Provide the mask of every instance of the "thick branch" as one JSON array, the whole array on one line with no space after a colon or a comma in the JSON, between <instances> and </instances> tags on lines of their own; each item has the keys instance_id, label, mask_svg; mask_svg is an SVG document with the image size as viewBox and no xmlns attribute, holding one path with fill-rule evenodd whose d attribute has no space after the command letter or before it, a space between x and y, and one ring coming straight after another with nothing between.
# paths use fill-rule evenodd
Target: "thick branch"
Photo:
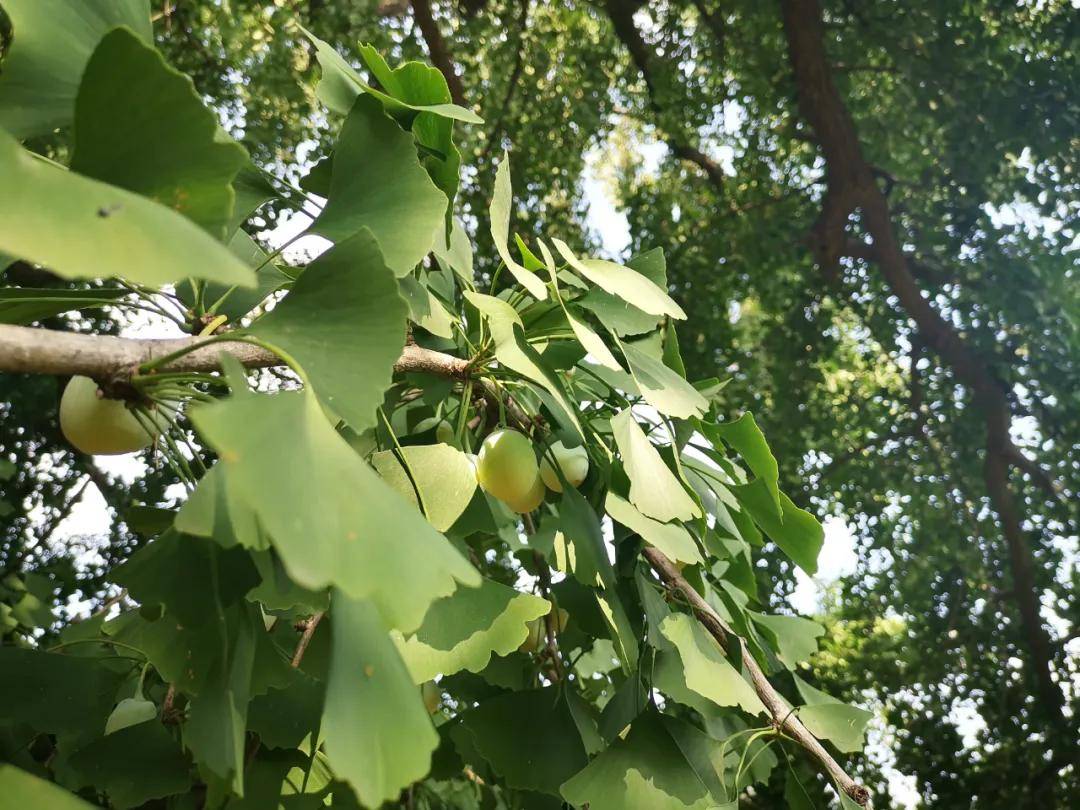
<instances>
[{"instance_id":1,"label":"thick branch","mask_svg":"<svg viewBox=\"0 0 1080 810\"><path fill-rule=\"evenodd\" d=\"M194 346L198 347L164 366L158 370L201 372L219 370L221 353L232 355L248 368L262 368L284 364L277 356L264 349L247 343L214 341L210 338L138 339L76 333L0 324L0 372L88 376L105 383L127 382L139 365ZM394 368L399 372L427 372L443 376L462 377L467 375L468 361L410 344L405 346Z\"/></svg>"},{"instance_id":2,"label":"thick branch","mask_svg":"<svg viewBox=\"0 0 1080 810\"><path fill-rule=\"evenodd\" d=\"M430 3L426 0L411 0L414 18L426 43L431 62L438 68L445 78L453 101L460 106L467 107L464 89L460 79L455 70L449 50L434 18Z\"/></svg>"},{"instance_id":3,"label":"thick branch","mask_svg":"<svg viewBox=\"0 0 1080 810\"><path fill-rule=\"evenodd\" d=\"M749 675L755 691L770 713L773 725L803 746L837 785L859 805L866 805L870 797L869 790L852 780L822 745L806 728L792 711L790 705L772 686L747 646L695 589L684 579L678 569L662 552L652 547L645 547L643 554L659 577L669 589L679 592L690 604L698 618L723 649L727 649L732 640L736 640L740 646L743 665Z\"/></svg>"},{"instance_id":4,"label":"thick branch","mask_svg":"<svg viewBox=\"0 0 1080 810\"><path fill-rule=\"evenodd\" d=\"M635 13L643 4L637 0L606 0L605 7L616 35L627 49L645 84L649 98L649 104L663 129L660 119L664 119L665 105L654 74L652 51L639 30L633 18ZM667 140L668 146L677 157L698 166L705 174L718 193L723 193L725 176L721 167L707 155L680 135L670 135Z\"/></svg>"},{"instance_id":5,"label":"thick branch","mask_svg":"<svg viewBox=\"0 0 1080 810\"><path fill-rule=\"evenodd\" d=\"M832 272L837 258L852 247L844 233L848 217L858 207L874 243L868 253L903 310L916 325L922 342L940 355L959 380L971 388L987 425L985 483L1009 551L1018 607L1043 712L1050 723L1060 723L1063 698L1060 688L1053 682L1048 633L1041 620L1038 591L1034 581L1032 555L1021 529L1021 519L1009 485L1009 467L1018 463L1009 431L1011 412L1007 387L924 295L898 238L886 195L878 187L875 168L864 157L853 118L834 84L824 46L824 25L819 0L782 0L783 22L796 82L800 112L813 129L825 159L828 193L812 239L816 260L826 273Z\"/></svg>"}]
</instances>

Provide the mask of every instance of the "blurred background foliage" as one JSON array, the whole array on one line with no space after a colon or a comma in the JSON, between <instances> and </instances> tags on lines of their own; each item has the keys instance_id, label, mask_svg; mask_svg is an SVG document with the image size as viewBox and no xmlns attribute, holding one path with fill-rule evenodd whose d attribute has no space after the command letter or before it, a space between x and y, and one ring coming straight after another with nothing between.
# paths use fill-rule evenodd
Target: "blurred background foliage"
<instances>
[{"instance_id":1,"label":"blurred background foliage","mask_svg":"<svg viewBox=\"0 0 1080 810\"><path fill-rule=\"evenodd\" d=\"M878 270L856 216L847 227L856 248L832 265L816 262L811 235L825 200L827 175L817 134L800 112L782 11L805 14L815 3L742 0L531 2L527 0L413 0L153 0L157 42L173 64L188 74L257 163L294 182L329 149L336 123L313 96L318 69L303 25L359 65L357 43L370 42L391 60L430 59L457 78L450 85L487 123L458 129L463 158L461 209L479 246L478 273L495 270L483 216L501 152L512 149L517 230L591 234L583 248L629 254L658 245L665 250L673 293L690 315L681 342L690 377L729 377L730 402L750 403L781 464L782 487L852 527L855 569L831 586L821 609L830 631L815 662L816 678L834 695L879 709L882 733L858 768L882 808L890 806L889 768L911 776L924 804L935 808L1076 806L1080 662L1076 504L1080 473L1080 299L1076 263L1080 145L1080 15L1069 1L828 0L821 12L824 51L916 283L949 327L1007 392L1012 439L1028 461L1013 459L1008 480L1031 577L1026 589L1016 582L1018 560L990 496L984 416L969 387L934 349ZM0 380L0 548L4 632L65 619L34 613L27 592L101 602L100 565L128 553L140 539L124 519L133 503L169 503L155 466L131 487L65 447L56 425L57 381L9 376ZM104 536L50 542L50 534L91 487L109 506L113 524ZM792 568L778 559L758 572L782 602L797 585ZM121 326L107 311L98 317L46 325L114 333ZM1020 619L1024 602L1038 606L1040 631ZM36 147L61 153L65 132ZM273 208L266 211L264 237L279 223ZM7 272L12 282L34 269L16 266Z\"/></svg>"}]
</instances>

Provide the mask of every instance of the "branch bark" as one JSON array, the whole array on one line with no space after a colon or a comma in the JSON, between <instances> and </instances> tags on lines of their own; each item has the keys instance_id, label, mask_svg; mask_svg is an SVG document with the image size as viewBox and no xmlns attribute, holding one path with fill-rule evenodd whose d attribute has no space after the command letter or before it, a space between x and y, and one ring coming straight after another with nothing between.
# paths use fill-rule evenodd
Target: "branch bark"
<instances>
[{"instance_id":1,"label":"branch bark","mask_svg":"<svg viewBox=\"0 0 1080 810\"><path fill-rule=\"evenodd\" d=\"M865 158L854 121L834 83L825 50L822 11L818 0L781 0L783 22L796 83L800 113L813 129L825 159L828 190L810 242L817 262L825 274L834 274L837 260L854 246L844 233L849 216L858 208L874 245L855 244L860 254L873 261L902 309L916 325L923 344L935 350L962 383L969 386L986 423L986 463L984 474L986 489L1008 548L1018 607L1042 713L1051 724L1060 724L1064 699L1061 690L1053 681L1049 637L1042 620L1031 552L1021 528L1021 518L1009 481L1009 469L1023 457L1010 438L1011 408L1007 386L924 296L897 235L887 197L877 185L874 168Z\"/></svg>"},{"instance_id":2,"label":"branch bark","mask_svg":"<svg viewBox=\"0 0 1080 810\"><path fill-rule=\"evenodd\" d=\"M637 0L605 0L604 6L616 35L627 49L634 64L644 80L648 94L650 107L654 113L662 130L667 129L662 122L666 111L664 101L658 87L654 67L654 54L639 30L633 18L635 13L643 4ZM668 134L667 144L676 156L699 167L718 193L722 194L726 177L720 165L681 135Z\"/></svg>"},{"instance_id":3,"label":"branch bark","mask_svg":"<svg viewBox=\"0 0 1080 810\"><path fill-rule=\"evenodd\" d=\"M425 41L431 61L445 77L453 101L460 106L468 107L463 86L453 64L449 49L434 18L431 5L427 0L411 0L414 18Z\"/></svg>"},{"instance_id":4,"label":"branch bark","mask_svg":"<svg viewBox=\"0 0 1080 810\"><path fill-rule=\"evenodd\" d=\"M792 712L789 704L771 685L746 644L692 586L683 577L675 565L657 548L645 547L642 553L666 587L681 594L690 604L699 620L722 647L726 650L733 641L739 643L743 665L749 675L755 691L770 713L773 725L795 740L813 757L832 780L856 803L865 806L871 796L866 788L852 779Z\"/></svg>"}]
</instances>

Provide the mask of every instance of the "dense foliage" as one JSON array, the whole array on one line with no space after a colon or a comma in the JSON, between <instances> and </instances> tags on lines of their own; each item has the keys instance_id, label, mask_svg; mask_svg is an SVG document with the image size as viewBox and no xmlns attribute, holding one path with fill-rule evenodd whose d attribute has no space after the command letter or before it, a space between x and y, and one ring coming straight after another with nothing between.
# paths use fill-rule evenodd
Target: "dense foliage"
<instances>
[{"instance_id":1,"label":"dense foliage","mask_svg":"<svg viewBox=\"0 0 1080 810\"><path fill-rule=\"evenodd\" d=\"M204 0L164 5L141 31L186 75L257 166L323 197L333 178L310 169L334 152L348 107L312 90L323 71L310 30L386 91L357 40L396 61L433 58L448 76L455 100L480 112L486 123L454 128L463 168L454 207L476 245L476 280L497 290L511 277L487 237L497 164L512 146L513 226L536 252L538 236L561 235L578 254L596 245L584 232L586 170L611 188L629 219L630 254L663 248L669 292L689 317L679 331L689 379L717 376L730 382L709 407L729 421L750 408L777 452L779 485L805 506L843 516L858 536L858 567L830 604L824 651L812 663L818 685L845 699L882 706L900 771L914 774L924 801L937 808L1067 804L1076 793L1076 542L1078 298L1071 247L1076 240L1077 16L1068 3L855 3L752 2L594 3L465 2L431 7L425 2ZM61 392L51 378L3 376L0 446L9 461L0 508L0 564L45 602L78 593L100 602L108 570L145 542L133 502L176 508L176 472L159 459L133 489L107 476L58 437L55 409ZM878 236L857 212L826 251L817 238L831 189L853 156L831 149L830 130L800 103L812 88L794 33L819 34L835 84L883 195L914 281L983 373L1000 382L1019 459L987 430L988 411L967 371L881 269ZM79 161L79 130L47 116L38 132L5 115L13 97L0 94L0 122L31 148L85 174L149 195L160 191L94 168L93 148ZM48 534L88 487L101 490L117 519L106 547L48 543ZM19 87L18 24L47 40L51 14L65 3L4 0L15 25L0 87ZM780 553L755 558L758 594L770 611L781 610L794 584L794 566ZM68 303L17 317L79 331L115 331L115 309L75 319L61 314ZM300 196L275 181L274 193L242 227L253 235L297 207ZM440 270L430 262L406 295L433 289L452 317L465 316L455 287L437 288ZM148 131L141 119L105 123L171 150L186 142L167 125ZM445 194L447 156L414 128L424 166ZM25 287L73 287L20 261L6 280ZM79 82L70 78L49 91L48 116L73 103ZM82 296L104 305L125 292L109 284L75 282ZM875 761L858 765L881 807L890 802ZM979 718L972 742L963 740L952 718L967 707ZM263 180L241 169L236 195L255 194ZM776 779L754 794L763 807L780 802ZM34 602L19 587L5 598L23 616ZM223 210L205 197L202 226ZM54 621L42 612L13 634ZM137 9L142 3L116 0L101 7ZM289 284L296 267L265 285ZM414 424L394 430L410 443Z\"/></svg>"}]
</instances>

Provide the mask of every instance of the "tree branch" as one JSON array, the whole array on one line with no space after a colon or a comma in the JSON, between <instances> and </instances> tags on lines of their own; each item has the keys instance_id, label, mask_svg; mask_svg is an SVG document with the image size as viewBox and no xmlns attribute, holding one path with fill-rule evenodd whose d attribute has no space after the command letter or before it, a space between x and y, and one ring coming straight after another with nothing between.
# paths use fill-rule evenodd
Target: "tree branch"
<instances>
[{"instance_id":1,"label":"tree branch","mask_svg":"<svg viewBox=\"0 0 1080 810\"><path fill-rule=\"evenodd\" d=\"M719 615L685 579L673 563L658 549L646 546L642 552L666 587L681 594L690 604L698 618L725 651L733 641L740 645L742 662L750 677L753 688L770 713L773 725L798 742L820 765L834 782L854 801L860 805L866 805L870 797L869 791L849 777L823 746L805 727L786 701L770 683L746 644L723 620Z\"/></svg>"},{"instance_id":2,"label":"tree branch","mask_svg":"<svg viewBox=\"0 0 1080 810\"><path fill-rule=\"evenodd\" d=\"M653 67L653 53L638 29L633 17L642 4L639 0L605 0L604 5L616 35L627 49L646 86L650 105L662 130L667 128L662 125L666 106L658 87ZM725 181L725 175L720 165L681 135L668 135L666 141L673 154L683 160L697 165L705 174L718 193L722 194Z\"/></svg>"},{"instance_id":3,"label":"tree branch","mask_svg":"<svg viewBox=\"0 0 1080 810\"><path fill-rule=\"evenodd\" d=\"M87 376L104 383L126 383L141 364L187 349L193 349L158 370L201 372L219 370L221 353L231 355L249 369L285 365L276 355L260 347L241 342L225 342L207 337L164 339L138 339L76 333L22 326L0 324L0 372ZM468 376L468 361L408 343L395 364L396 372L425 372L457 378Z\"/></svg>"}]
</instances>

